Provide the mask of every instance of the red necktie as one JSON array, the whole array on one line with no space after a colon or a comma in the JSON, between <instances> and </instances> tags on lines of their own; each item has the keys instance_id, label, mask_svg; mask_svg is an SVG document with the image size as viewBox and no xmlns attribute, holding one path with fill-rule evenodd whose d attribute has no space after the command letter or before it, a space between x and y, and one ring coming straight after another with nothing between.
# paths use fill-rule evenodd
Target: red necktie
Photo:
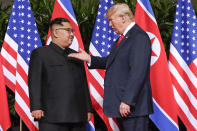
<instances>
[{"instance_id":1,"label":"red necktie","mask_svg":"<svg viewBox=\"0 0 197 131\"><path fill-rule=\"evenodd\" d=\"M122 33L118 40L116 44L116 49L123 38L124 36Z\"/></svg>"}]
</instances>

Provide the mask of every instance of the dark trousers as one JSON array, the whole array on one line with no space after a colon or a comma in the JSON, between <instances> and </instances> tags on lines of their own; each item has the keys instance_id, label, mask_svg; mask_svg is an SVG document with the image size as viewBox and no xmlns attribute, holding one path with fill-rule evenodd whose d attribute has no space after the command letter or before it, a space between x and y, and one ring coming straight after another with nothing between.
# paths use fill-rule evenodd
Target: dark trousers
<instances>
[{"instance_id":1,"label":"dark trousers","mask_svg":"<svg viewBox=\"0 0 197 131\"><path fill-rule=\"evenodd\" d=\"M43 122L39 122L39 131L86 131L86 124L85 122L77 123L60 123L62 124L56 123L51 123Z\"/></svg>"},{"instance_id":2,"label":"dark trousers","mask_svg":"<svg viewBox=\"0 0 197 131\"><path fill-rule=\"evenodd\" d=\"M148 116L141 116L139 117L133 117L121 118L117 118L117 121L119 125L120 131L148 131L148 124L149 120Z\"/></svg>"}]
</instances>

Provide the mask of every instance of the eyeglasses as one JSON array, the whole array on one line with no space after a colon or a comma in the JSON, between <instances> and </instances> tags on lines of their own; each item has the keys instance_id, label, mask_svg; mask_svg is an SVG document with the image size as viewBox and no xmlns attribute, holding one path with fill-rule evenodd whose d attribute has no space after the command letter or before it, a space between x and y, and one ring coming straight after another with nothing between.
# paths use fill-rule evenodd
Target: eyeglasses
<instances>
[{"instance_id":1,"label":"eyeglasses","mask_svg":"<svg viewBox=\"0 0 197 131\"><path fill-rule=\"evenodd\" d=\"M75 30L71 28L58 28L55 30L64 30L68 32L70 35L71 31L74 35L75 31Z\"/></svg>"}]
</instances>

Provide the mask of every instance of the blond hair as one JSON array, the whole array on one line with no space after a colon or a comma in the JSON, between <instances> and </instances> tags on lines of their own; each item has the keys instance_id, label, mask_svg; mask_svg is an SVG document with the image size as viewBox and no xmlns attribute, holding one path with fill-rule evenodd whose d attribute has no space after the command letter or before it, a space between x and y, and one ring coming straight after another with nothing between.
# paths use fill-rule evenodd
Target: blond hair
<instances>
[{"instance_id":1,"label":"blond hair","mask_svg":"<svg viewBox=\"0 0 197 131\"><path fill-rule=\"evenodd\" d=\"M119 16L128 16L131 21L134 21L134 16L132 12L127 4L126 4L119 3L115 5L110 8L107 12L105 16L108 18L112 15L115 14Z\"/></svg>"}]
</instances>

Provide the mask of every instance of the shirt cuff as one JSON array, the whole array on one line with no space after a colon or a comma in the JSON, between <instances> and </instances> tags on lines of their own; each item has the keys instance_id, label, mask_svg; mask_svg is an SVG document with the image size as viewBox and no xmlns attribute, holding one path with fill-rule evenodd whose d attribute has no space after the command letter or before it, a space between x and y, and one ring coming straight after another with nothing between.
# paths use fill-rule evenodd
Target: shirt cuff
<instances>
[{"instance_id":1,"label":"shirt cuff","mask_svg":"<svg viewBox=\"0 0 197 131\"><path fill-rule=\"evenodd\" d=\"M90 56L90 61L88 62L87 63L87 64L90 68L91 64L91 57Z\"/></svg>"}]
</instances>

